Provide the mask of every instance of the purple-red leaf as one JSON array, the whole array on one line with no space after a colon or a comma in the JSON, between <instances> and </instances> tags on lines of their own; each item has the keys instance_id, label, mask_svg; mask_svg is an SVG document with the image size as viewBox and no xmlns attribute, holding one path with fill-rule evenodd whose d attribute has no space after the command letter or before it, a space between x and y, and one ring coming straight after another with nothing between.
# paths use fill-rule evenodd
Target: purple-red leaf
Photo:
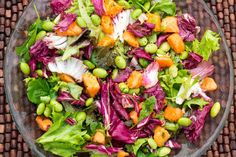
<instances>
[{"instance_id":1,"label":"purple-red leaf","mask_svg":"<svg viewBox=\"0 0 236 157\"><path fill-rule=\"evenodd\" d=\"M102 153L106 154L110 156L114 154L114 153L118 153L122 148L108 147L107 147L103 145L101 145L89 144L84 147L89 150L94 150L99 152Z\"/></svg>"},{"instance_id":2,"label":"purple-red leaf","mask_svg":"<svg viewBox=\"0 0 236 157\"><path fill-rule=\"evenodd\" d=\"M150 54L149 54L142 49L141 48L138 48L134 49L128 52L128 55L132 55L138 57L136 58L141 58L145 59L149 61L153 61L153 60Z\"/></svg>"},{"instance_id":3,"label":"purple-red leaf","mask_svg":"<svg viewBox=\"0 0 236 157\"><path fill-rule=\"evenodd\" d=\"M160 47L162 43L166 41L170 34L163 34L159 36L156 43L157 46Z\"/></svg>"},{"instance_id":4,"label":"purple-red leaf","mask_svg":"<svg viewBox=\"0 0 236 157\"><path fill-rule=\"evenodd\" d=\"M189 71L191 74L193 78L201 77L200 78L200 79L204 79L205 77L210 76L213 74L214 70L214 65L213 65L206 61L202 61L196 68L189 70Z\"/></svg>"},{"instance_id":5,"label":"purple-red leaf","mask_svg":"<svg viewBox=\"0 0 236 157\"><path fill-rule=\"evenodd\" d=\"M132 69L128 68L127 68L124 70L120 71L116 77L113 81L116 83L124 82L127 81L127 80L132 72Z\"/></svg>"},{"instance_id":6,"label":"purple-red leaf","mask_svg":"<svg viewBox=\"0 0 236 157\"><path fill-rule=\"evenodd\" d=\"M64 31L68 30L70 24L74 22L77 16L78 15L74 14L68 13L69 14L65 14L62 16L62 20L54 27L54 30L60 30L60 32L66 32Z\"/></svg>"},{"instance_id":7,"label":"purple-red leaf","mask_svg":"<svg viewBox=\"0 0 236 157\"><path fill-rule=\"evenodd\" d=\"M199 63L203 60L203 57L193 52L192 52L190 53L189 54L189 55L187 59L183 61L184 68L188 69L192 69L197 67Z\"/></svg>"},{"instance_id":8,"label":"purple-red leaf","mask_svg":"<svg viewBox=\"0 0 236 157\"><path fill-rule=\"evenodd\" d=\"M105 14L105 11L103 5L103 0L91 0L95 9L96 15L97 13L100 17L101 16Z\"/></svg>"},{"instance_id":9,"label":"purple-red leaf","mask_svg":"<svg viewBox=\"0 0 236 157\"><path fill-rule=\"evenodd\" d=\"M52 0L50 4L54 14L59 14L63 12L70 7L73 0Z\"/></svg>"},{"instance_id":10,"label":"purple-red leaf","mask_svg":"<svg viewBox=\"0 0 236 157\"><path fill-rule=\"evenodd\" d=\"M142 24L141 22L137 21L135 23L131 24L128 25L127 30L128 31L134 34L134 36L141 38L142 37L146 36L151 35L152 31L155 27L155 25L148 23L144 23Z\"/></svg>"},{"instance_id":11,"label":"purple-red leaf","mask_svg":"<svg viewBox=\"0 0 236 157\"><path fill-rule=\"evenodd\" d=\"M148 67L144 70L143 77L143 81L142 83L145 88L150 88L156 85L158 81L158 76L159 64L156 62L152 62L152 63L148 65Z\"/></svg>"}]
</instances>

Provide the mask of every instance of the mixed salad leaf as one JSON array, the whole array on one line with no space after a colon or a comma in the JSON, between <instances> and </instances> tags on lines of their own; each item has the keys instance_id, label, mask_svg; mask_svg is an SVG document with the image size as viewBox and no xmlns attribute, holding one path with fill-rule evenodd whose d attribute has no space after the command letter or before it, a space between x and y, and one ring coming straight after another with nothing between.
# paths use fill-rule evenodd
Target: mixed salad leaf
<instances>
[{"instance_id":1,"label":"mixed salad leaf","mask_svg":"<svg viewBox=\"0 0 236 157\"><path fill-rule=\"evenodd\" d=\"M198 21L188 13L182 14L176 14L176 4L171 0L51 0L51 7L54 15L44 19L38 17L28 30L28 36L25 42L14 50L20 59L20 67L25 76L26 89L28 100L37 106L36 115L36 122L41 130L46 132L35 141L45 150L59 156L72 156L83 151L89 151L93 157L110 156L127 157L125 156L138 157L146 156L151 157L165 156L176 150L181 149L181 144L179 140L180 134L184 132L186 139L193 144L199 139L207 117L216 103L208 96L208 92L217 91L217 84L213 78L214 66L209 60L214 52L220 49L220 35L207 29L202 38L197 39L200 29L197 25Z\"/></svg>"}]
</instances>

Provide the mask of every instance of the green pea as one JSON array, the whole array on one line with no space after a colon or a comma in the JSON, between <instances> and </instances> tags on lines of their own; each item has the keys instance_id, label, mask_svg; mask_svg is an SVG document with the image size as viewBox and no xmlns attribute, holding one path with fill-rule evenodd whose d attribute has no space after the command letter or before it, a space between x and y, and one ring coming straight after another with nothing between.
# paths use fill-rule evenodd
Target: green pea
<instances>
[{"instance_id":1,"label":"green pea","mask_svg":"<svg viewBox=\"0 0 236 157\"><path fill-rule=\"evenodd\" d=\"M157 150L157 145L154 139L153 138L149 138L147 141L151 148L155 150L156 148Z\"/></svg>"},{"instance_id":2,"label":"green pea","mask_svg":"<svg viewBox=\"0 0 236 157\"><path fill-rule=\"evenodd\" d=\"M191 119L184 117L183 117L179 119L178 122L179 125L187 127L192 124L192 123Z\"/></svg>"},{"instance_id":3,"label":"green pea","mask_svg":"<svg viewBox=\"0 0 236 157\"><path fill-rule=\"evenodd\" d=\"M162 147L158 149L156 155L160 157L163 157L167 155L171 152L171 149L167 147Z\"/></svg>"},{"instance_id":4,"label":"green pea","mask_svg":"<svg viewBox=\"0 0 236 157\"><path fill-rule=\"evenodd\" d=\"M22 72L26 75L29 75L30 73L30 68L28 64L24 62L21 62L20 64L20 68Z\"/></svg>"},{"instance_id":5,"label":"green pea","mask_svg":"<svg viewBox=\"0 0 236 157\"><path fill-rule=\"evenodd\" d=\"M55 25L54 23L49 20L45 20L47 21L43 21L42 26L43 29L47 31L53 31L53 29Z\"/></svg>"},{"instance_id":6,"label":"green pea","mask_svg":"<svg viewBox=\"0 0 236 157\"><path fill-rule=\"evenodd\" d=\"M185 51L181 53L180 56L179 56L181 60L184 60L188 58L188 53L189 52Z\"/></svg>"},{"instance_id":7,"label":"green pea","mask_svg":"<svg viewBox=\"0 0 236 157\"><path fill-rule=\"evenodd\" d=\"M148 37L148 42L152 44L155 44L157 40L157 35L158 34L154 33L152 35Z\"/></svg>"},{"instance_id":8,"label":"green pea","mask_svg":"<svg viewBox=\"0 0 236 157\"><path fill-rule=\"evenodd\" d=\"M129 92L129 94L133 95L134 94L139 94L140 92L140 88L133 88L135 89L130 89Z\"/></svg>"},{"instance_id":9,"label":"green pea","mask_svg":"<svg viewBox=\"0 0 236 157\"><path fill-rule=\"evenodd\" d=\"M123 9L130 9L131 7L131 6L127 1L123 0L119 0L117 3L122 6L125 8Z\"/></svg>"},{"instance_id":10,"label":"green pea","mask_svg":"<svg viewBox=\"0 0 236 157\"><path fill-rule=\"evenodd\" d=\"M147 11L149 10L151 6L151 2L146 2L143 6L146 12Z\"/></svg>"},{"instance_id":11,"label":"green pea","mask_svg":"<svg viewBox=\"0 0 236 157\"><path fill-rule=\"evenodd\" d=\"M121 56L117 56L115 59L115 63L118 68L121 69L125 69L126 67L126 60Z\"/></svg>"},{"instance_id":12,"label":"green pea","mask_svg":"<svg viewBox=\"0 0 236 157\"><path fill-rule=\"evenodd\" d=\"M62 112L63 108L62 103L61 105L58 101L54 100L51 100L50 103L50 105L52 105L54 110L57 112Z\"/></svg>"},{"instance_id":13,"label":"green pea","mask_svg":"<svg viewBox=\"0 0 236 157\"><path fill-rule=\"evenodd\" d=\"M47 106L44 111L44 115L45 117L49 117L50 116L52 111L51 112L51 108Z\"/></svg>"},{"instance_id":14,"label":"green pea","mask_svg":"<svg viewBox=\"0 0 236 157\"><path fill-rule=\"evenodd\" d=\"M164 128L165 126L165 129L175 132L179 129L179 125L174 123L166 122Z\"/></svg>"},{"instance_id":15,"label":"green pea","mask_svg":"<svg viewBox=\"0 0 236 157\"><path fill-rule=\"evenodd\" d=\"M93 70L93 74L99 78L106 78L108 75L107 71L105 69L101 68L97 68Z\"/></svg>"},{"instance_id":16,"label":"green pea","mask_svg":"<svg viewBox=\"0 0 236 157\"><path fill-rule=\"evenodd\" d=\"M135 20L139 18L138 17L142 14L142 10L140 9L136 9L131 13L131 17Z\"/></svg>"},{"instance_id":17,"label":"green pea","mask_svg":"<svg viewBox=\"0 0 236 157\"><path fill-rule=\"evenodd\" d=\"M95 68L95 65L91 62L89 60L85 60L83 61L84 65L86 65L87 66L89 70L91 70Z\"/></svg>"},{"instance_id":18,"label":"green pea","mask_svg":"<svg viewBox=\"0 0 236 157\"><path fill-rule=\"evenodd\" d=\"M145 37L141 38L138 38L139 45L142 46L146 46L148 42L147 38Z\"/></svg>"},{"instance_id":19,"label":"green pea","mask_svg":"<svg viewBox=\"0 0 236 157\"><path fill-rule=\"evenodd\" d=\"M47 104L50 103L50 98L51 100L50 96L41 96L40 99L40 101Z\"/></svg>"},{"instance_id":20,"label":"green pea","mask_svg":"<svg viewBox=\"0 0 236 157\"><path fill-rule=\"evenodd\" d=\"M41 69L37 69L39 70L36 70L37 75L40 77L44 76L43 75L43 71Z\"/></svg>"},{"instance_id":21,"label":"green pea","mask_svg":"<svg viewBox=\"0 0 236 157\"><path fill-rule=\"evenodd\" d=\"M85 20L81 17L77 17L76 20L76 22L80 27L85 28L87 25Z\"/></svg>"},{"instance_id":22,"label":"green pea","mask_svg":"<svg viewBox=\"0 0 236 157\"><path fill-rule=\"evenodd\" d=\"M161 44L159 48L160 49L166 52L168 52L170 49L170 44L169 46L168 42L165 42Z\"/></svg>"},{"instance_id":23,"label":"green pea","mask_svg":"<svg viewBox=\"0 0 236 157\"><path fill-rule=\"evenodd\" d=\"M211 117L214 118L219 114L221 107L220 103L218 102L216 102L211 109L210 114Z\"/></svg>"},{"instance_id":24,"label":"green pea","mask_svg":"<svg viewBox=\"0 0 236 157\"><path fill-rule=\"evenodd\" d=\"M94 14L91 16L91 19L93 23L95 26L99 26L101 23L101 19L98 15Z\"/></svg>"},{"instance_id":25,"label":"green pea","mask_svg":"<svg viewBox=\"0 0 236 157\"><path fill-rule=\"evenodd\" d=\"M148 61L145 59L141 58L138 60L140 65L144 68L145 68L149 65L149 61Z\"/></svg>"},{"instance_id":26,"label":"green pea","mask_svg":"<svg viewBox=\"0 0 236 157\"><path fill-rule=\"evenodd\" d=\"M36 39L36 41L43 39L46 35L47 34L46 31L41 31L37 34Z\"/></svg>"},{"instance_id":27,"label":"green pea","mask_svg":"<svg viewBox=\"0 0 236 157\"><path fill-rule=\"evenodd\" d=\"M160 49L159 48L156 52L157 55L165 55L166 53L166 52Z\"/></svg>"},{"instance_id":28,"label":"green pea","mask_svg":"<svg viewBox=\"0 0 236 157\"><path fill-rule=\"evenodd\" d=\"M85 103L87 107L88 106L89 106L93 104L94 100L93 98L88 98Z\"/></svg>"},{"instance_id":29,"label":"green pea","mask_svg":"<svg viewBox=\"0 0 236 157\"><path fill-rule=\"evenodd\" d=\"M119 82L119 86L118 84L120 90L121 90L122 93L128 93L129 91L129 89L127 85L125 84L127 83L122 82L120 84Z\"/></svg>"},{"instance_id":30,"label":"green pea","mask_svg":"<svg viewBox=\"0 0 236 157\"><path fill-rule=\"evenodd\" d=\"M76 118L75 118L77 122L83 123L85 121L86 117L86 113L82 111L78 113L77 112Z\"/></svg>"},{"instance_id":31,"label":"green pea","mask_svg":"<svg viewBox=\"0 0 236 157\"><path fill-rule=\"evenodd\" d=\"M118 73L118 69L114 69L112 72L112 76L111 76L113 80L117 77Z\"/></svg>"},{"instance_id":32,"label":"green pea","mask_svg":"<svg viewBox=\"0 0 236 157\"><path fill-rule=\"evenodd\" d=\"M40 103L38 106L36 111L37 115L42 115L44 112L45 108L45 104L44 103Z\"/></svg>"},{"instance_id":33,"label":"green pea","mask_svg":"<svg viewBox=\"0 0 236 157\"><path fill-rule=\"evenodd\" d=\"M146 44L145 51L149 53L154 54L158 49L156 44L148 44L147 46Z\"/></svg>"},{"instance_id":34,"label":"green pea","mask_svg":"<svg viewBox=\"0 0 236 157\"><path fill-rule=\"evenodd\" d=\"M91 136L89 134L85 134L83 137L84 137L84 139L88 141L91 140Z\"/></svg>"}]
</instances>

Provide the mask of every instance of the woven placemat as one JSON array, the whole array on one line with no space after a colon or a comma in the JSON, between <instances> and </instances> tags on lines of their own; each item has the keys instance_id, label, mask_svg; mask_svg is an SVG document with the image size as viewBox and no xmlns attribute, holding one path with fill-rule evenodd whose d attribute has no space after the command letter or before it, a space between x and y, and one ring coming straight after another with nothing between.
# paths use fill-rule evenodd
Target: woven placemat
<instances>
[{"instance_id":1,"label":"woven placemat","mask_svg":"<svg viewBox=\"0 0 236 157\"><path fill-rule=\"evenodd\" d=\"M5 51L11 33L14 29L17 21L21 15L26 6L28 5L30 0L0 0L0 157L11 157L32 156L32 155L29 149L19 133L13 121L9 111L9 107L6 101L4 89L3 70L3 63ZM224 32L229 46L231 50L234 62L234 70L236 75L236 0L206 0L206 1L213 12L218 18L221 26ZM213 157L236 157L236 102L231 107L229 116L226 124L223 130L220 134L218 138L204 156ZM234 102L236 99L236 93L234 93Z\"/></svg>"}]
</instances>

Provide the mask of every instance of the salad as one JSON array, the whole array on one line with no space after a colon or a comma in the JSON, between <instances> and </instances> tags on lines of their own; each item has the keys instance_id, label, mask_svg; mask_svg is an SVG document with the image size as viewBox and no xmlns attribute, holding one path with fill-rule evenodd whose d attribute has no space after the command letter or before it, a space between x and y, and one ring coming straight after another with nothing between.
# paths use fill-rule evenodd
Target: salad
<instances>
[{"instance_id":1,"label":"salad","mask_svg":"<svg viewBox=\"0 0 236 157\"><path fill-rule=\"evenodd\" d=\"M37 6L34 7L38 17L28 30L28 37L22 45L16 48L16 53L20 59L19 66L25 77L26 90L28 99L36 108L35 121L44 133L35 141L46 150L58 156L73 156L82 151L89 151L93 157L103 156L132 157L141 157L146 156L150 157L167 156L180 149L179 135L183 133L189 142L194 143L199 139L206 119L209 115L215 119L221 108L220 102L215 102L207 94L217 89L217 85L212 76L215 67L208 61L212 54L220 48L220 37L217 33L207 29L201 38L196 38L201 30L193 16L187 13L176 13L176 4L170 0L50 0L52 15L46 19L41 18L37 11Z\"/></svg>"}]
</instances>

